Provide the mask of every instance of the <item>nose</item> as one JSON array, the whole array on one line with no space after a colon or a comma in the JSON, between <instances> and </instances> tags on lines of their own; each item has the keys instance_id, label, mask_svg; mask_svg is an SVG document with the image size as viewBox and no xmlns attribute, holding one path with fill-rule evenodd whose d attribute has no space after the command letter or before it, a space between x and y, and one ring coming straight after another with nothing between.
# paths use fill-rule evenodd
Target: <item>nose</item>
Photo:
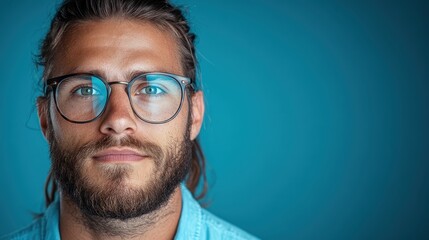
<instances>
[{"instance_id":1,"label":"nose","mask_svg":"<svg viewBox=\"0 0 429 240\"><path fill-rule=\"evenodd\" d=\"M117 136L122 135L129 135L135 133L137 127L136 118L132 109L128 96L126 92L126 86L123 86L123 84L115 84L111 85L112 89L111 94L104 113L103 112L102 121L100 127L100 132L107 135L113 135Z\"/></svg>"}]
</instances>

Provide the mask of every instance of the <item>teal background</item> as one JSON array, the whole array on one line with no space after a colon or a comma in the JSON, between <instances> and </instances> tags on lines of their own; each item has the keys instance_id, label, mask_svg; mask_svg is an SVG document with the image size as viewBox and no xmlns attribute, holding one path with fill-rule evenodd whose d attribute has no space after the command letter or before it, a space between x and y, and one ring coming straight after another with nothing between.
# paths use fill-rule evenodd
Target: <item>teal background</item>
<instances>
[{"instance_id":1,"label":"teal background","mask_svg":"<svg viewBox=\"0 0 429 240\"><path fill-rule=\"evenodd\" d=\"M198 34L197 46L207 110L202 136L203 146L209 162L210 192L210 210L219 216L264 239L429 239L429 129L428 96L429 78L429 5L423 1L288 1L260 0L212 1L175 1L187 6L194 31ZM55 10L53 1L2 1L0 9L0 61L2 90L0 96L0 235L30 224L32 212L43 211L43 186L49 165L48 148L39 130L34 103L39 92L37 81L40 75L32 63L32 58Z\"/></svg>"}]
</instances>

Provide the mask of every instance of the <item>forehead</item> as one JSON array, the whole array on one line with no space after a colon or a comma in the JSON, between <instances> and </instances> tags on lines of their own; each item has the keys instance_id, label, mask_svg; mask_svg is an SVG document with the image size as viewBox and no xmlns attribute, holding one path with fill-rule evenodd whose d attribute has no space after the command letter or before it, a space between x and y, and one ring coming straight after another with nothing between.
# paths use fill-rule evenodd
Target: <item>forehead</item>
<instances>
[{"instance_id":1,"label":"forehead","mask_svg":"<svg viewBox=\"0 0 429 240\"><path fill-rule=\"evenodd\" d=\"M114 19L94 21L88 21L76 24L66 32L62 38L54 56L52 76L78 72L83 72L94 71L99 72L103 75L122 75L128 72L137 71L161 71L182 74L179 52L176 40L173 35L169 32L152 23L136 20Z\"/></svg>"}]
</instances>

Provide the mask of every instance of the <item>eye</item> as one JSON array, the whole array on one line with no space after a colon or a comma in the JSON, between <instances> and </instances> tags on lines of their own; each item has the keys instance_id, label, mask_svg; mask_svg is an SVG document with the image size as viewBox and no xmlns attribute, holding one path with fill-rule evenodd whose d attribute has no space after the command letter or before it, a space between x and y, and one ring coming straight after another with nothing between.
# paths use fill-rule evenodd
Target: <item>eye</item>
<instances>
[{"instance_id":1,"label":"eye","mask_svg":"<svg viewBox=\"0 0 429 240\"><path fill-rule=\"evenodd\" d=\"M159 87L155 86L145 86L147 87L143 87L138 93L138 94L155 95L159 95L164 93L166 92Z\"/></svg>"},{"instance_id":2,"label":"eye","mask_svg":"<svg viewBox=\"0 0 429 240\"><path fill-rule=\"evenodd\" d=\"M100 95L100 92L95 88L87 86L83 86L78 88L73 92L76 94L82 96L89 96Z\"/></svg>"}]
</instances>

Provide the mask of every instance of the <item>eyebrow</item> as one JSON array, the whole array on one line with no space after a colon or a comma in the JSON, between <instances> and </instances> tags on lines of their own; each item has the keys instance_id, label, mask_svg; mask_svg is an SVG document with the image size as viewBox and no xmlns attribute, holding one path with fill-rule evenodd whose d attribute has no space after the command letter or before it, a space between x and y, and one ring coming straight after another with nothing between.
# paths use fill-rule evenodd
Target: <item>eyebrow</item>
<instances>
[{"instance_id":1,"label":"eyebrow","mask_svg":"<svg viewBox=\"0 0 429 240\"><path fill-rule=\"evenodd\" d=\"M125 73L125 80L128 81L140 75L153 72L161 72L168 73L172 73L174 72L167 71L163 68L159 69L146 71L144 70L132 70ZM82 73L88 73L90 74L99 76L107 81L109 80L112 81L117 81L113 79L109 79L105 73L106 72L101 70L95 69L87 71L79 71L78 68L78 66L71 71L67 74Z\"/></svg>"}]
</instances>

